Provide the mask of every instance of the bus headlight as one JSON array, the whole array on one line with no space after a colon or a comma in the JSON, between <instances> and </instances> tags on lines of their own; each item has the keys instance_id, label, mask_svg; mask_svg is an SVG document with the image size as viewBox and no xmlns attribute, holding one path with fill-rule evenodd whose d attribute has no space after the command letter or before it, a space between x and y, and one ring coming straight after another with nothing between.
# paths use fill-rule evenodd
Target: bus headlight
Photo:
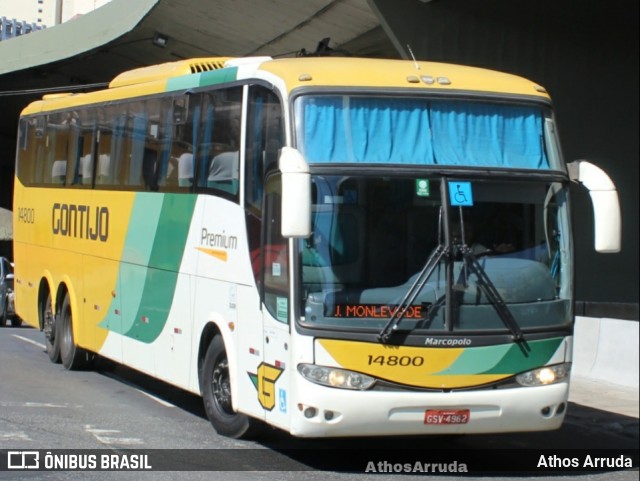
<instances>
[{"instance_id":1,"label":"bus headlight","mask_svg":"<svg viewBox=\"0 0 640 481\"><path fill-rule=\"evenodd\" d=\"M310 364L298 364L298 372L306 379L314 383L337 388L357 390L365 390L371 387L375 383L375 379L369 376L356 372L343 369L322 366Z\"/></svg>"},{"instance_id":2,"label":"bus headlight","mask_svg":"<svg viewBox=\"0 0 640 481\"><path fill-rule=\"evenodd\" d=\"M536 386L552 384L563 381L569 377L571 364L569 363L565 363L561 364L548 366L522 373L516 376L516 381L523 386Z\"/></svg>"}]
</instances>

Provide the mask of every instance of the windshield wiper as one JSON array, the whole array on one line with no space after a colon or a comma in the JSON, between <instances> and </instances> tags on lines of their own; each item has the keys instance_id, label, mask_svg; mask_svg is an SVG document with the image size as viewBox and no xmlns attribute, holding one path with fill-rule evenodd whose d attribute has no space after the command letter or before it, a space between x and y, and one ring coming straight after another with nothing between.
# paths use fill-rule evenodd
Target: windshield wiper
<instances>
[{"instance_id":1,"label":"windshield wiper","mask_svg":"<svg viewBox=\"0 0 640 481\"><path fill-rule=\"evenodd\" d=\"M482 266L467 245L464 243L458 246L458 250L462 253L466 265L471 271L475 273L478 279L478 285L492 305L500 318L511 333L513 341L520 343L524 351L530 351L523 336L522 330L500 294Z\"/></svg>"},{"instance_id":2,"label":"windshield wiper","mask_svg":"<svg viewBox=\"0 0 640 481\"><path fill-rule=\"evenodd\" d=\"M387 323L378 335L378 339L384 343L388 342L390 337L397 328L415 299L420 292L440 261L449 252L449 248L443 244L439 244L429 257L416 279L410 287L399 305Z\"/></svg>"}]
</instances>

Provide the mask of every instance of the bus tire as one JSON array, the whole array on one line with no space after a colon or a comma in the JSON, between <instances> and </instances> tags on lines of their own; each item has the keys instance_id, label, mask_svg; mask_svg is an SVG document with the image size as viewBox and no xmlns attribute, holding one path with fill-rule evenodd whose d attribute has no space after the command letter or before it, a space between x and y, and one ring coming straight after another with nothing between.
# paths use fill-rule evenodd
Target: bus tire
<instances>
[{"instance_id":1,"label":"bus tire","mask_svg":"<svg viewBox=\"0 0 640 481\"><path fill-rule=\"evenodd\" d=\"M69 370L78 370L87 367L88 353L84 350L76 345L73 334L73 318L68 292L65 296L61 309L58 315L58 333L60 354L61 360L64 367Z\"/></svg>"},{"instance_id":2,"label":"bus tire","mask_svg":"<svg viewBox=\"0 0 640 481\"><path fill-rule=\"evenodd\" d=\"M49 292L44 302L41 306L41 325L45 334L46 348L50 361L54 363L61 363L60 348L60 337L57 331L57 323L53 312L51 295Z\"/></svg>"},{"instance_id":3,"label":"bus tire","mask_svg":"<svg viewBox=\"0 0 640 481\"><path fill-rule=\"evenodd\" d=\"M205 356L202 373L201 388L205 410L208 418L218 434L237 439L256 436L258 429L257 420L253 420L246 415L234 412L232 407L229 369L227 356L221 335L215 335L210 343Z\"/></svg>"}]
</instances>

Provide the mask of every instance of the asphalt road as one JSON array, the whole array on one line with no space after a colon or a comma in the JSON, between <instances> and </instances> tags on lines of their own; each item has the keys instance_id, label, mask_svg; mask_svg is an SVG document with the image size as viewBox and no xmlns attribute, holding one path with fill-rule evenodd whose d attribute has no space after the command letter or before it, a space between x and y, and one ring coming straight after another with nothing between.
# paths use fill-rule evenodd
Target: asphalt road
<instances>
[{"instance_id":1,"label":"asphalt road","mask_svg":"<svg viewBox=\"0 0 640 481\"><path fill-rule=\"evenodd\" d=\"M280 479L285 480L328 479L354 480L371 479L370 474L340 468L345 457L374 452L377 460L384 459L384 453L431 453L446 447L450 456L457 452L480 453L498 464L509 461L521 451L537 456L550 454L567 457L580 457L605 449L614 454L639 450L638 419L571 403L564 426L555 432L443 437L372 438L325 440L299 440L277 431L258 441L233 440L217 435L206 419L200 398L108 361L100 360L94 370L71 372L49 361L45 351L43 334L32 328L0 328L0 457L10 450L98 450L85 453L126 453L130 450L166 450L166 459L156 460L172 466L207 469L201 454L190 450L206 450L208 458L217 458L223 471L141 472L81 472L70 470L48 472L0 471L0 479L220 479ZM621 469L605 473L595 469L582 472L536 472L536 479L638 480L638 472ZM423 479L423 474L411 475L387 473L383 479ZM459 479L461 475L438 475L438 480ZM501 479L522 479L510 474L501 474ZM369 468L381 469L377 463Z\"/></svg>"}]
</instances>

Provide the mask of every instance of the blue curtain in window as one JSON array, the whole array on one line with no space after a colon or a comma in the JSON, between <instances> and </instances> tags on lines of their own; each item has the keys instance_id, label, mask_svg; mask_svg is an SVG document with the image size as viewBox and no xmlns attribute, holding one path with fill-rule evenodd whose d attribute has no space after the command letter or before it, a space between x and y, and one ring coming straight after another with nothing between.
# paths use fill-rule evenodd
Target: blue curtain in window
<instances>
[{"instance_id":1,"label":"blue curtain in window","mask_svg":"<svg viewBox=\"0 0 640 481\"><path fill-rule=\"evenodd\" d=\"M129 185L140 185L141 181L140 178L142 170L142 163L146 138L147 115L144 113L135 113L133 119L132 143L131 158L131 164L129 172Z\"/></svg>"},{"instance_id":2,"label":"blue curtain in window","mask_svg":"<svg viewBox=\"0 0 640 481\"><path fill-rule=\"evenodd\" d=\"M346 124L344 120L345 111L342 97L318 97L309 101L305 106L304 115L304 151L309 162L335 162L354 161L349 152Z\"/></svg>"},{"instance_id":3,"label":"blue curtain in window","mask_svg":"<svg viewBox=\"0 0 640 481\"><path fill-rule=\"evenodd\" d=\"M549 167L544 151L542 133L542 117L540 112L528 107L524 107L466 102L432 101L430 105L432 136L436 162L442 165L503 167L533 169L545 169Z\"/></svg>"},{"instance_id":4,"label":"blue curtain in window","mask_svg":"<svg viewBox=\"0 0 640 481\"><path fill-rule=\"evenodd\" d=\"M111 156L108 175L110 176L109 181L114 183L117 178L120 163L122 162L122 151L123 151L126 129L127 113L121 114L115 117L113 123L113 132L111 142Z\"/></svg>"},{"instance_id":5,"label":"blue curtain in window","mask_svg":"<svg viewBox=\"0 0 640 481\"><path fill-rule=\"evenodd\" d=\"M203 138L198 150L198 155L197 162L199 166L199 179L198 184L201 186L206 186L207 179L209 172L209 164L211 160L211 141L213 134L213 130L215 115L215 109L213 104L208 103L204 115L204 120Z\"/></svg>"},{"instance_id":6,"label":"blue curtain in window","mask_svg":"<svg viewBox=\"0 0 640 481\"><path fill-rule=\"evenodd\" d=\"M349 103L344 97L319 97L306 104L304 122L305 152L310 162L407 163L405 164L432 163L433 154L429 138L429 121L426 101L411 99L351 98Z\"/></svg>"},{"instance_id":7,"label":"blue curtain in window","mask_svg":"<svg viewBox=\"0 0 640 481\"><path fill-rule=\"evenodd\" d=\"M520 106L455 101L428 101L424 99L326 96L305 99L301 148L309 163L353 162L358 163L391 163L395 164L473 166L542 169L549 168L543 141L543 117L538 109Z\"/></svg>"},{"instance_id":8,"label":"blue curtain in window","mask_svg":"<svg viewBox=\"0 0 640 481\"><path fill-rule=\"evenodd\" d=\"M164 125L162 131L160 143L161 145L161 158L160 169L158 179L161 185L165 185L168 168L169 159L171 154L171 150L173 138L173 103L168 109L166 109L164 121Z\"/></svg>"},{"instance_id":9,"label":"blue curtain in window","mask_svg":"<svg viewBox=\"0 0 640 481\"><path fill-rule=\"evenodd\" d=\"M351 148L355 162L380 163L421 164L432 163L433 155L432 148L429 137L429 122L427 106L427 102L414 99L353 98L350 103L349 114L349 123L353 140Z\"/></svg>"}]
</instances>

